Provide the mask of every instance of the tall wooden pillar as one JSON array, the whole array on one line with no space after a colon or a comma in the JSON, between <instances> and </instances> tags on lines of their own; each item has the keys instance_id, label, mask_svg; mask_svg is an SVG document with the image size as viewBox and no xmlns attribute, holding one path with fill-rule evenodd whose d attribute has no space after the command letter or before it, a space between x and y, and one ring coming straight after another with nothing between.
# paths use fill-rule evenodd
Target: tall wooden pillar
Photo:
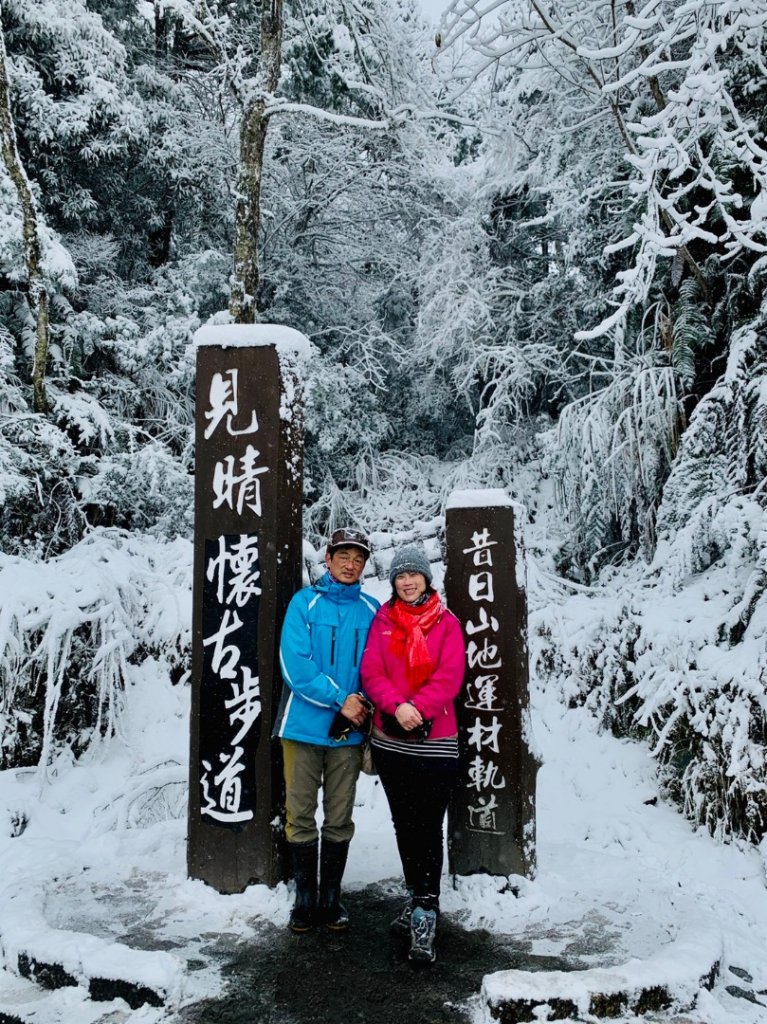
<instances>
[{"instance_id":1,"label":"tall wooden pillar","mask_svg":"<svg viewBox=\"0 0 767 1024\"><path fill-rule=\"evenodd\" d=\"M535 790L538 762L532 748L532 733L530 721L525 560L521 531L523 510L501 490L489 489L480 491L455 491L448 500L446 514L447 568L445 582L448 605L461 622L466 636L467 669L464 686L456 705L459 725L460 773L448 817L449 866L452 874L535 875Z\"/></svg>"},{"instance_id":2,"label":"tall wooden pillar","mask_svg":"<svg viewBox=\"0 0 767 1024\"><path fill-rule=\"evenodd\" d=\"M194 584L192 693L188 827L188 873L224 893L240 892L251 883L276 884L283 875L283 785L279 745L270 740L281 688L278 654L279 633L288 601L301 584L301 535L303 418L300 365L309 343L301 333L279 325L231 325L197 330Z\"/></svg>"}]
</instances>

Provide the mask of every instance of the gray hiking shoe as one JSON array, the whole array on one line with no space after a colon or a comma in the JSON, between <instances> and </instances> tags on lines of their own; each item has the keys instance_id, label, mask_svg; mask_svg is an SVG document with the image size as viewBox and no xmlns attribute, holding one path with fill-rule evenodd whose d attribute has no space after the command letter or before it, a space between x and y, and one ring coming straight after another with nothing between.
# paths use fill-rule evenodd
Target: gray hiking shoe
<instances>
[{"instance_id":1,"label":"gray hiking shoe","mask_svg":"<svg viewBox=\"0 0 767 1024\"><path fill-rule=\"evenodd\" d=\"M411 944L408 956L411 961L426 963L433 963L436 958L434 944L436 935L437 917L436 910L426 910L421 907L415 907L412 912L410 927Z\"/></svg>"}]
</instances>

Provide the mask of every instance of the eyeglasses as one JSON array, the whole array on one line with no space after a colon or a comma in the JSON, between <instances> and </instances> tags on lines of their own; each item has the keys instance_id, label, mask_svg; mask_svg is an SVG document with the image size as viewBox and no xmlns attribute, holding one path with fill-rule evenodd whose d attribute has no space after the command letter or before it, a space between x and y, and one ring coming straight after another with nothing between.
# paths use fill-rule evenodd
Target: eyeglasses
<instances>
[{"instance_id":1,"label":"eyeglasses","mask_svg":"<svg viewBox=\"0 0 767 1024\"><path fill-rule=\"evenodd\" d=\"M364 566L366 561L365 557L359 554L353 554L345 552L333 552L332 558L333 557L343 564L353 564L355 567Z\"/></svg>"}]
</instances>

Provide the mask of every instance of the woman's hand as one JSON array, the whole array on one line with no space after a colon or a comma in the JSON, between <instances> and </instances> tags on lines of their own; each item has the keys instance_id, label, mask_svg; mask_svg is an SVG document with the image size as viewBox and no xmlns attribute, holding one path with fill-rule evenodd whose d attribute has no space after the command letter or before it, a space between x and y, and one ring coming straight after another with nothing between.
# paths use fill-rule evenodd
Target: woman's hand
<instances>
[{"instance_id":1,"label":"woman's hand","mask_svg":"<svg viewBox=\"0 0 767 1024\"><path fill-rule=\"evenodd\" d=\"M398 705L395 711L395 717L399 723L406 731L410 731L422 724L422 716L416 707L407 701Z\"/></svg>"}]
</instances>

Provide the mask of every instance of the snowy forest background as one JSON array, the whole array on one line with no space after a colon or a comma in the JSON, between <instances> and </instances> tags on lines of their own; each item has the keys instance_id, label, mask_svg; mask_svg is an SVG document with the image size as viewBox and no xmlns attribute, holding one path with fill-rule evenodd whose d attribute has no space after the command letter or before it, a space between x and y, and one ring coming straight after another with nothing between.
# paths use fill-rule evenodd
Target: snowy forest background
<instances>
[{"instance_id":1,"label":"snowy forest background","mask_svg":"<svg viewBox=\"0 0 767 1024\"><path fill-rule=\"evenodd\" d=\"M455 487L502 486L527 507L533 669L570 704L586 704L613 732L649 743L667 794L716 836L759 843L767 830L767 307L767 79L764 0L507 0L454 0L436 37L413 0L284 0L279 85L266 89L259 0L2 0L0 257L0 767L49 767L94 757L120 729L124 693L148 663L161 667L169 688L189 687L195 328L207 322L254 318L299 328L313 340L307 395L306 539L317 550L333 525L357 521L380 540L438 533L446 495ZM255 294L251 307L232 259L242 234L241 125L260 102L265 133ZM123 819L130 824L183 812L185 770L147 764Z\"/></svg>"}]
</instances>

